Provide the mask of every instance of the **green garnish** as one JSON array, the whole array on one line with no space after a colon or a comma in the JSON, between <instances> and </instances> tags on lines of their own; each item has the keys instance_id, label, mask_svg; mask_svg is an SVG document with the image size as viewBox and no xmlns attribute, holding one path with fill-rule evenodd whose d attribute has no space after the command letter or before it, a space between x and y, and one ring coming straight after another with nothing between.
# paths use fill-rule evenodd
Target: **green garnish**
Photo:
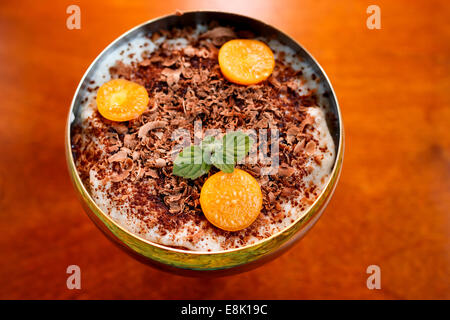
<instances>
[{"instance_id":1,"label":"green garnish","mask_svg":"<svg viewBox=\"0 0 450 320\"><path fill-rule=\"evenodd\" d=\"M190 179L195 179L209 172L212 165L227 173L232 173L236 164L244 158L250 150L254 142L248 135L240 131L235 131L224 135L222 139L216 139L212 136L208 136L202 141L200 145L192 145L183 149L174 161L173 170L174 175Z\"/></svg>"}]
</instances>

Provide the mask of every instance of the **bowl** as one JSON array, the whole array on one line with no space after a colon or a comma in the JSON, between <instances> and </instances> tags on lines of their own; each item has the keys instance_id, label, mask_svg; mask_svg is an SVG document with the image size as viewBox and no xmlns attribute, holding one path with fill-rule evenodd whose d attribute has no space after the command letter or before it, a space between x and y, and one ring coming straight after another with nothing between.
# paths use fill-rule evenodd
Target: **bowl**
<instances>
[{"instance_id":1,"label":"bowl","mask_svg":"<svg viewBox=\"0 0 450 320\"><path fill-rule=\"evenodd\" d=\"M312 56L299 44L287 35L273 27L255 19L241 15L223 12L207 11L186 12L181 15L170 15L154 19L144 23L123 34L109 45L93 62L84 75L79 84L72 101L67 122L65 145L66 156L69 172L76 191L86 212L93 222L113 241L127 252L145 263L155 266L161 269L187 275L224 274L240 272L253 268L279 255L304 236L309 229L316 223L329 201L337 184L342 166L344 137L342 120L336 96L329 80L324 71ZM324 85L329 103L327 114L328 125L336 147L336 156L333 168L328 182L312 206L287 228L257 243L234 249L217 252L200 252L173 248L148 241L128 231L114 221L98 207L84 185L77 171L74 161L71 146L72 123L78 115L90 81L102 62L106 60L114 49L129 42L140 34L153 32L174 27L194 26L200 23L208 23L216 20L219 24L233 26L238 29L249 30L260 36L275 38L283 44L293 49L300 58L311 66Z\"/></svg>"}]
</instances>

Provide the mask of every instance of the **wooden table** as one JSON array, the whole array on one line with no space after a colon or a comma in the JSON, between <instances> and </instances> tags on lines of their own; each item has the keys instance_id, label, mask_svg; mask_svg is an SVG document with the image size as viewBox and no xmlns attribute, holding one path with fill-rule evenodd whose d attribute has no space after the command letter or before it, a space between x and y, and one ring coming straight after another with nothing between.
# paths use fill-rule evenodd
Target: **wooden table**
<instances>
[{"instance_id":1,"label":"wooden table","mask_svg":"<svg viewBox=\"0 0 450 320\"><path fill-rule=\"evenodd\" d=\"M450 126L450 7L447 1L374 1L381 9L382 30L369 30L366 26L368 2L362 1L182 1L112 1L102 4L91 1L73 1L81 7L81 30L67 30L66 23L68 1L3 1L0 5L0 252L0 298L53 298L62 299L117 298L174 299L232 298L275 299L359 298L368 299L450 298ZM328 74L336 90L342 109L346 133L345 161L341 179L333 199L320 221L300 243L275 261L248 273L222 278L201 279L176 276L155 270L132 259L106 239L83 212L70 182L64 157L64 130L68 109L77 84L94 57L108 44L122 33L143 21L180 10L192 10L201 8L225 10L249 15L274 25L294 37L316 57ZM82 273L82 290L66 289L66 267L72 264L80 265ZM366 269L370 264L381 267L381 290L368 290Z\"/></svg>"}]
</instances>

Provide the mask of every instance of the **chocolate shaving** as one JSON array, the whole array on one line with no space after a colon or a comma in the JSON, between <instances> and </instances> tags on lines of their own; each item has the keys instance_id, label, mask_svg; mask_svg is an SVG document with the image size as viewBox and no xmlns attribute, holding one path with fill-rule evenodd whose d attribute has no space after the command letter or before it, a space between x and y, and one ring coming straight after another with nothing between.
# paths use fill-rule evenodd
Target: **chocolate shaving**
<instances>
[{"instance_id":1,"label":"chocolate shaving","mask_svg":"<svg viewBox=\"0 0 450 320\"><path fill-rule=\"evenodd\" d=\"M149 131L166 127L169 124L165 121L153 121L149 122L139 128L138 137L142 139L146 137Z\"/></svg>"},{"instance_id":2,"label":"chocolate shaving","mask_svg":"<svg viewBox=\"0 0 450 320\"><path fill-rule=\"evenodd\" d=\"M130 149L134 149L138 143L138 141L136 139L134 134L126 134L124 137L124 146Z\"/></svg>"},{"instance_id":3,"label":"chocolate shaving","mask_svg":"<svg viewBox=\"0 0 450 320\"><path fill-rule=\"evenodd\" d=\"M114 154L108 158L108 162L112 163L113 162L122 162L128 159L128 153L124 150L122 150Z\"/></svg>"},{"instance_id":4,"label":"chocolate shaving","mask_svg":"<svg viewBox=\"0 0 450 320\"><path fill-rule=\"evenodd\" d=\"M316 144L313 140L309 141L305 148L305 152L309 155L313 155L316 149Z\"/></svg>"},{"instance_id":5,"label":"chocolate shaving","mask_svg":"<svg viewBox=\"0 0 450 320\"><path fill-rule=\"evenodd\" d=\"M169 86L172 86L178 82L180 78L181 70L182 69L176 69L176 70L168 68L166 68L161 71L161 74L166 77L166 81Z\"/></svg>"},{"instance_id":6,"label":"chocolate shaving","mask_svg":"<svg viewBox=\"0 0 450 320\"><path fill-rule=\"evenodd\" d=\"M278 172L278 174L282 177L290 177L295 173L295 169L294 168L287 165L286 164L282 164L279 169Z\"/></svg>"},{"instance_id":7,"label":"chocolate shaving","mask_svg":"<svg viewBox=\"0 0 450 320\"><path fill-rule=\"evenodd\" d=\"M221 46L222 45L228 40L233 38L237 38L235 33L232 29L225 27L217 27L204 33L200 35L200 39L204 38L208 38L211 39L212 43L217 46Z\"/></svg>"},{"instance_id":8,"label":"chocolate shaving","mask_svg":"<svg viewBox=\"0 0 450 320\"><path fill-rule=\"evenodd\" d=\"M166 165L166 161L164 159L160 158L158 159L156 159L155 163L155 167L160 168L165 167Z\"/></svg>"},{"instance_id":9,"label":"chocolate shaving","mask_svg":"<svg viewBox=\"0 0 450 320\"><path fill-rule=\"evenodd\" d=\"M127 158L124 162L123 165L120 166L120 172L114 172L111 176L110 180L113 182L119 182L125 180L130 174L133 168L133 162L131 159Z\"/></svg>"},{"instance_id":10,"label":"chocolate shaving","mask_svg":"<svg viewBox=\"0 0 450 320\"><path fill-rule=\"evenodd\" d=\"M295 155L296 155L300 154L304 147L305 139L301 139L296 145L297 146L295 146L293 151Z\"/></svg>"},{"instance_id":11,"label":"chocolate shaving","mask_svg":"<svg viewBox=\"0 0 450 320\"><path fill-rule=\"evenodd\" d=\"M128 132L128 127L125 125L121 123L115 122L111 122L111 125L117 133L122 134L124 134Z\"/></svg>"}]
</instances>

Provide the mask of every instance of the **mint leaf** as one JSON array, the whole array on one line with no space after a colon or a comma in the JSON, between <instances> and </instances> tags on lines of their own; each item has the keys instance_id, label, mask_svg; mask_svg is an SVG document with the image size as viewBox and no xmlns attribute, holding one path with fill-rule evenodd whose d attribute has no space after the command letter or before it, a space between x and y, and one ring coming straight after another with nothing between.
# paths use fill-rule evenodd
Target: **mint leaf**
<instances>
[{"instance_id":1,"label":"mint leaf","mask_svg":"<svg viewBox=\"0 0 450 320\"><path fill-rule=\"evenodd\" d=\"M222 156L223 154L214 153L211 159L211 163L217 168L222 171L226 173L232 173L234 170L235 164L234 162L230 163L226 163L226 159L224 160Z\"/></svg>"},{"instance_id":2,"label":"mint leaf","mask_svg":"<svg viewBox=\"0 0 450 320\"><path fill-rule=\"evenodd\" d=\"M174 161L173 170L174 175L194 180L195 179L207 173L210 169L211 165L204 161L205 152L203 150L200 146L190 146L182 150Z\"/></svg>"},{"instance_id":3,"label":"mint leaf","mask_svg":"<svg viewBox=\"0 0 450 320\"><path fill-rule=\"evenodd\" d=\"M211 164L226 173L232 173L236 164L244 158L250 150L254 142L252 138L240 131L235 131L224 135L222 139L216 139L212 136L206 137L199 146L191 146L184 149L177 157L174 162L173 170L173 174L184 178L195 179L209 171L211 167Z\"/></svg>"},{"instance_id":4,"label":"mint leaf","mask_svg":"<svg viewBox=\"0 0 450 320\"><path fill-rule=\"evenodd\" d=\"M240 131L237 131L226 134L222 139L222 144L219 148L215 150L214 154L212 155L211 162L214 166L223 171L227 173L233 173L235 164L242 160L247 154L251 148L253 144L253 140L246 134Z\"/></svg>"},{"instance_id":5,"label":"mint leaf","mask_svg":"<svg viewBox=\"0 0 450 320\"><path fill-rule=\"evenodd\" d=\"M207 136L202 140L201 144L200 144L203 150L208 151L211 153L215 152L213 151L221 147L221 140L217 140L214 136Z\"/></svg>"},{"instance_id":6,"label":"mint leaf","mask_svg":"<svg viewBox=\"0 0 450 320\"><path fill-rule=\"evenodd\" d=\"M223 141L222 143L223 147L227 154L233 153L235 163L237 163L243 159L247 154L250 150L254 142L250 137L250 136L246 134L241 131L236 131L227 134L223 137Z\"/></svg>"}]
</instances>

